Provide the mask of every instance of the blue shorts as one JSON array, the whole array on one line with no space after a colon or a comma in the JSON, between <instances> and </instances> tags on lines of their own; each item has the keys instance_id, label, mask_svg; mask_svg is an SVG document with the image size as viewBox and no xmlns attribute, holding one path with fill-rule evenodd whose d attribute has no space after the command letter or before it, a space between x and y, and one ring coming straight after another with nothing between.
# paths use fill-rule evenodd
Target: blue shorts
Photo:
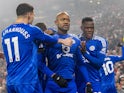
<instances>
[{"instance_id":1,"label":"blue shorts","mask_svg":"<svg viewBox=\"0 0 124 93\"><path fill-rule=\"evenodd\" d=\"M32 84L27 84L13 85L7 85L7 92L10 93L43 93L42 89L40 85L40 83L36 83Z\"/></svg>"},{"instance_id":2,"label":"blue shorts","mask_svg":"<svg viewBox=\"0 0 124 93\"><path fill-rule=\"evenodd\" d=\"M76 93L77 92L77 88L75 82L75 80L68 80L68 87L66 88L61 88L58 84L57 86L57 82L56 84L53 80L48 80L46 86L45 93L62 93L60 92L65 93Z\"/></svg>"}]
</instances>

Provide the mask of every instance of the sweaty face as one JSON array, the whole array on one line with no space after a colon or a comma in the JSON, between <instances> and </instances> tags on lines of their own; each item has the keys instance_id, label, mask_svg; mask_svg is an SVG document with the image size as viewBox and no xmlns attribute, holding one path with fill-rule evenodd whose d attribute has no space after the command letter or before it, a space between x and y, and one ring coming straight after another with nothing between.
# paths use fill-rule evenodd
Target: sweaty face
<instances>
[{"instance_id":1,"label":"sweaty face","mask_svg":"<svg viewBox=\"0 0 124 93\"><path fill-rule=\"evenodd\" d=\"M70 20L69 16L65 14L62 14L58 16L55 22L58 28L58 30L66 33L69 29L70 27Z\"/></svg>"},{"instance_id":2,"label":"sweaty face","mask_svg":"<svg viewBox=\"0 0 124 93\"><path fill-rule=\"evenodd\" d=\"M94 31L94 23L91 21L89 21L82 24L82 29L86 38L89 39L91 39L93 37Z\"/></svg>"}]
</instances>

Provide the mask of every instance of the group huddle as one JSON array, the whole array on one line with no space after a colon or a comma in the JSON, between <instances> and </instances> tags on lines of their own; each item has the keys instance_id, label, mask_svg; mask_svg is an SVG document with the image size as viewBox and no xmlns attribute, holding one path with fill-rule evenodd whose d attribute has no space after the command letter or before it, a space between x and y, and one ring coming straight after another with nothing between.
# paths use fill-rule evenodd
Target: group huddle
<instances>
[{"instance_id":1,"label":"group huddle","mask_svg":"<svg viewBox=\"0 0 124 93\"><path fill-rule=\"evenodd\" d=\"M113 56L107 55L107 50L108 44L107 40L102 37L94 35L94 20L90 17L86 17L82 19L81 24L81 28L82 32L79 36L68 34L70 26L70 15L66 12L61 12L56 15L55 24L57 26L57 30L51 36L47 33L43 32L42 26L38 25L33 26L32 23L34 19L34 14L33 10L34 10L33 6L25 3L21 3L23 4L19 4L16 10L17 18L16 22L8 27L2 31L2 45L7 64L7 80L6 78L7 83L6 85L8 93L117 93L115 85L114 74L114 65L116 62L124 60L124 48L121 44L122 50L122 56L118 56L114 55ZM43 77L45 73L46 77Z\"/></svg>"}]
</instances>

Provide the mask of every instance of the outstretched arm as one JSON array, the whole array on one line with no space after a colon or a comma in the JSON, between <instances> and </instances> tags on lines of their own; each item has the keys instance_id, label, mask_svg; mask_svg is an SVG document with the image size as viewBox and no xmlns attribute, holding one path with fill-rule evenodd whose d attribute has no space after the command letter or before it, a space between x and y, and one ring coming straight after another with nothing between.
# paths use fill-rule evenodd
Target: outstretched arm
<instances>
[{"instance_id":1,"label":"outstretched arm","mask_svg":"<svg viewBox=\"0 0 124 93\"><path fill-rule=\"evenodd\" d=\"M42 42L42 43L46 43L51 44L59 43L63 44L67 46L71 46L72 44L72 39L70 38L65 39L61 39L58 37L49 35L40 30L41 29L34 28L34 34L33 32L34 40L38 40Z\"/></svg>"},{"instance_id":2,"label":"outstretched arm","mask_svg":"<svg viewBox=\"0 0 124 93\"><path fill-rule=\"evenodd\" d=\"M124 46L121 46L122 52L121 56L117 55L109 55L113 61L115 63L121 61L123 61L124 59Z\"/></svg>"}]
</instances>

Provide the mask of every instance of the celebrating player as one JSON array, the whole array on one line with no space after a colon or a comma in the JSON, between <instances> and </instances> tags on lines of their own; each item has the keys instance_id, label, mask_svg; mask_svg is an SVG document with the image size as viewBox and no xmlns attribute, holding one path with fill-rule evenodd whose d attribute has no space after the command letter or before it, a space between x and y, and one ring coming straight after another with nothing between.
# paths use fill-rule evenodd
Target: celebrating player
<instances>
[{"instance_id":1,"label":"celebrating player","mask_svg":"<svg viewBox=\"0 0 124 93\"><path fill-rule=\"evenodd\" d=\"M48 80L46 86L45 93L76 93L77 89L75 82L75 78L74 76L75 70L75 66L78 65L78 68L81 69L81 75L82 73L88 83L87 69L86 69L84 61L83 61L81 53L79 48L80 44L80 40L77 38L68 34L68 31L70 27L70 17L68 13L66 12L61 12L57 14L56 18L55 23L58 29L58 31L54 36L58 38L62 38L64 39L69 37L72 38L73 42L73 44L69 47L62 44L56 44L51 47L47 46L47 53L48 63L48 67L53 71L64 78L67 81L68 85L64 86L65 87L59 86L52 80L54 79L48 78Z\"/></svg>"},{"instance_id":2,"label":"celebrating player","mask_svg":"<svg viewBox=\"0 0 124 93\"><path fill-rule=\"evenodd\" d=\"M35 45L35 41L39 41L47 43L52 43L50 44L57 43L62 43L66 45L71 45L72 41L70 38L65 40L56 38L53 37L43 33L40 29L36 27L31 25L34 19L34 9L31 5L24 3L18 5L16 11L17 17L16 22L8 27L4 30L2 32L2 45L3 49L7 64L7 89L8 93L42 93L42 90L39 81L37 71L37 56L35 56L36 52L34 45ZM48 73L52 76L56 75L52 72L50 72Z\"/></svg>"}]
</instances>

